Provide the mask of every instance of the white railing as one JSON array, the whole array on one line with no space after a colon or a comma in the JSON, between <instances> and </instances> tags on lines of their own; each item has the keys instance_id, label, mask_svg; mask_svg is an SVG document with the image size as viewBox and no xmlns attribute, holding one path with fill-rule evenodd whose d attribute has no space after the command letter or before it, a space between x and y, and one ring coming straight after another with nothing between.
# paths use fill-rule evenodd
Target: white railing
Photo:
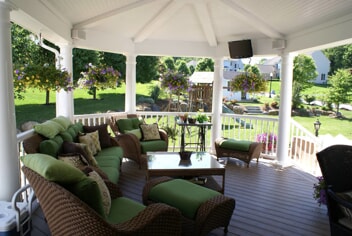
<instances>
[{"instance_id":1,"label":"white railing","mask_svg":"<svg viewBox=\"0 0 352 236\"><path fill-rule=\"evenodd\" d=\"M256 141L258 135L266 133L277 136L278 132L278 118L264 117L248 115L230 114L221 114L221 136L224 137L245 140ZM319 175L320 171L319 167L317 163L315 154L319 146L318 139L312 134L292 119L291 121L290 141L291 139L289 155L292 159L295 165L312 174ZM144 118L147 123L157 123L160 128L168 127L178 130L178 138L180 135L180 128L176 123L176 117L181 114L178 112L137 112L138 115ZM121 112L116 112L112 113L105 113L78 115L74 115L74 122L80 122L86 125L98 125L107 123L111 116L116 116L127 115L127 113ZM186 142L194 144L187 146L187 149L197 150L198 136L198 131L191 127L186 132ZM33 135L35 131L31 130L17 135L18 149L18 155L19 157L25 154L23 148L22 141ZM275 157L275 145L270 149L270 141L268 138L263 145L263 153ZM206 150L210 151L212 145L211 140L214 140L218 137L210 138L212 128L208 126L206 134ZM175 140L169 139L169 151L179 150L180 146L180 137ZM26 181L23 175L20 176L21 186L26 186ZM189 113L189 116L195 116L197 113ZM211 119L212 113L206 113Z\"/></svg>"}]
</instances>

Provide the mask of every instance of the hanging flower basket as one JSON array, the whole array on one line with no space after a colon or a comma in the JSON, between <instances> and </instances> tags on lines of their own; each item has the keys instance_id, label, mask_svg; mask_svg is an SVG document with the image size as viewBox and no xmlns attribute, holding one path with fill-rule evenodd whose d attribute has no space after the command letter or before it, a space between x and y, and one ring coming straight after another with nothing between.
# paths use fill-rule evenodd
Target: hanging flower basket
<instances>
[{"instance_id":1,"label":"hanging flower basket","mask_svg":"<svg viewBox=\"0 0 352 236\"><path fill-rule=\"evenodd\" d=\"M161 87L167 90L172 94L178 95L178 97L181 93L188 92L191 87L188 79L184 74L170 70L167 71L160 76Z\"/></svg>"},{"instance_id":2,"label":"hanging flower basket","mask_svg":"<svg viewBox=\"0 0 352 236\"><path fill-rule=\"evenodd\" d=\"M322 203L324 205L328 204L327 203L326 190L326 185L323 177L321 176L316 178L318 179L318 183L315 183L313 187L314 189L313 196L315 200L316 200L320 207Z\"/></svg>"}]
</instances>

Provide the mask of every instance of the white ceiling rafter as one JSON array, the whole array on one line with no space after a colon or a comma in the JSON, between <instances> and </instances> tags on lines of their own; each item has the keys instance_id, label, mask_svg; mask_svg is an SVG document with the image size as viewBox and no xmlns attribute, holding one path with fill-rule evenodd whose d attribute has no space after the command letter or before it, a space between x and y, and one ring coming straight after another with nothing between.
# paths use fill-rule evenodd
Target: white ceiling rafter
<instances>
[{"instance_id":1,"label":"white ceiling rafter","mask_svg":"<svg viewBox=\"0 0 352 236\"><path fill-rule=\"evenodd\" d=\"M157 0L141 0L143 1L138 1L125 6L120 8L114 9L105 13L91 18L76 24L72 27L75 29L82 29L82 28L90 26L94 24L97 24L98 22L114 16L122 13L139 7L143 7L143 5L150 3Z\"/></svg>"},{"instance_id":2,"label":"white ceiling rafter","mask_svg":"<svg viewBox=\"0 0 352 236\"><path fill-rule=\"evenodd\" d=\"M143 42L144 40L156 30L165 22L175 14L180 8L184 6L184 2L182 1L172 0L174 1L169 2L165 7L161 9L157 15L142 28L142 30L137 33L134 38L134 42L137 43Z\"/></svg>"},{"instance_id":3,"label":"white ceiling rafter","mask_svg":"<svg viewBox=\"0 0 352 236\"><path fill-rule=\"evenodd\" d=\"M215 47L217 46L217 41L214 29L212 23L208 8L207 7L206 3L202 2L204 3L193 3L193 5L197 14L198 18L200 22L204 33L210 46Z\"/></svg>"},{"instance_id":4,"label":"white ceiling rafter","mask_svg":"<svg viewBox=\"0 0 352 236\"><path fill-rule=\"evenodd\" d=\"M265 23L265 20L259 18L254 14L242 7L241 5L237 4L230 0L220 0L220 3L221 2L231 8L231 9L235 16L239 18L245 22L251 25L259 31L271 38L276 39L284 38L284 36L280 33L273 29L272 27Z\"/></svg>"}]
</instances>

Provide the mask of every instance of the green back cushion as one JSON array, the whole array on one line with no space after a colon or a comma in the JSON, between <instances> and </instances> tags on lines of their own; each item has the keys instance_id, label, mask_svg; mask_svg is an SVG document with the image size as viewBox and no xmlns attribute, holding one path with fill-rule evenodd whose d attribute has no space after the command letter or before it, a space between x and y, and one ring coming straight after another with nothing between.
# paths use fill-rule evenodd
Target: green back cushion
<instances>
[{"instance_id":1,"label":"green back cushion","mask_svg":"<svg viewBox=\"0 0 352 236\"><path fill-rule=\"evenodd\" d=\"M123 197L118 197L120 198L113 199L111 204L110 213L107 217L107 221L112 224L116 224L125 222L129 220L145 209L145 206L139 203L127 198Z\"/></svg>"},{"instance_id":2,"label":"green back cushion","mask_svg":"<svg viewBox=\"0 0 352 236\"><path fill-rule=\"evenodd\" d=\"M137 118L128 118L126 119L120 119L116 121L117 125L120 132L124 134L127 131L137 129L139 128L140 120Z\"/></svg>"},{"instance_id":3,"label":"green back cushion","mask_svg":"<svg viewBox=\"0 0 352 236\"><path fill-rule=\"evenodd\" d=\"M62 137L63 141L73 142L74 140L74 138L71 133L67 131L63 131L62 133L61 131L59 135Z\"/></svg>"},{"instance_id":4,"label":"green back cushion","mask_svg":"<svg viewBox=\"0 0 352 236\"><path fill-rule=\"evenodd\" d=\"M58 116L60 117L56 117L51 120L59 124L63 127L64 127L65 131L72 123L71 120L69 118L62 116Z\"/></svg>"},{"instance_id":5,"label":"green back cushion","mask_svg":"<svg viewBox=\"0 0 352 236\"><path fill-rule=\"evenodd\" d=\"M185 180L179 179L175 179L159 184L152 188L148 196L152 201L157 202L162 202L172 206L180 210L184 216L191 219L195 218L197 211L200 205L204 202L220 194L220 193L210 189L197 185Z\"/></svg>"},{"instance_id":6,"label":"green back cushion","mask_svg":"<svg viewBox=\"0 0 352 236\"><path fill-rule=\"evenodd\" d=\"M53 138L59 133L65 130L65 129L63 126L56 122L51 120L49 120L45 122L40 124L35 125L34 128L35 132L36 132L42 135L47 138Z\"/></svg>"},{"instance_id":7,"label":"green back cushion","mask_svg":"<svg viewBox=\"0 0 352 236\"><path fill-rule=\"evenodd\" d=\"M38 153L34 154L27 154L26 156L22 156L21 159L24 165L29 168L36 172L48 180L53 181L59 183L65 183L67 184L74 183L83 179L86 177L83 172L76 168L62 161L58 160L51 156L45 154Z\"/></svg>"},{"instance_id":8,"label":"green back cushion","mask_svg":"<svg viewBox=\"0 0 352 236\"><path fill-rule=\"evenodd\" d=\"M139 140L143 139L142 138L142 133L140 129L138 128L139 129L125 130L126 133L130 133L135 135L138 139Z\"/></svg>"},{"instance_id":9,"label":"green back cushion","mask_svg":"<svg viewBox=\"0 0 352 236\"><path fill-rule=\"evenodd\" d=\"M105 212L104 210L102 196L98 185L97 182L92 179L85 176L83 177L86 177L77 182L69 185L67 184L63 185L65 188L74 194L81 200L83 201L92 208L100 215L104 218L106 218Z\"/></svg>"},{"instance_id":10,"label":"green back cushion","mask_svg":"<svg viewBox=\"0 0 352 236\"><path fill-rule=\"evenodd\" d=\"M144 141L140 142L141 146L142 153L145 154L148 152L163 151L167 151L167 143L163 140L153 140L151 141Z\"/></svg>"},{"instance_id":11,"label":"green back cushion","mask_svg":"<svg viewBox=\"0 0 352 236\"><path fill-rule=\"evenodd\" d=\"M39 152L45 154L55 157L57 157L58 153L61 151L61 147L63 142L63 140L61 136L58 135L53 138L48 140L46 140L42 141L39 146Z\"/></svg>"},{"instance_id":12,"label":"green back cushion","mask_svg":"<svg viewBox=\"0 0 352 236\"><path fill-rule=\"evenodd\" d=\"M242 151L249 151L250 145L254 142L244 140L226 139L225 139L220 143L220 147L227 149Z\"/></svg>"}]
</instances>

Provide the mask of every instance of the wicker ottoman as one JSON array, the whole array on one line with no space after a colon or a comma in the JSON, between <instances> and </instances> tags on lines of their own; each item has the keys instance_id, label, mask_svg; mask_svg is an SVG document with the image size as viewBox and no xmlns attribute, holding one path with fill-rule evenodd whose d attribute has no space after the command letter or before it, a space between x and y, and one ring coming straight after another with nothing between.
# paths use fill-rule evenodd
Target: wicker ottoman
<instances>
[{"instance_id":1,"label":"wicker ottoman","mask_svg":"<svg viewBox=\"0 0 352 236\"><path fill-rule=\"evenodd\" d=\"M239 140L223 138L218 138L215 142L215 146L217 158L224 157L231 157L236 158L246 163L248 168L250 163L252 159L256 158L258 163L258 160L262 150L262 143L252 142L251 141Z\"/></svg>"},{"instance_id":2,"label":"wicker ottoman","mask_svg":"<svg viewBox=\"0 0 352 236\"><path fill-rule=\"evenodd\" d=\"M227 197L218 192L192 183L186 180L180 179L175 179L168 177L161 177L150 180L145 184L143 191L143 203L147 205L158 202L162 202L179 209L181 211L183 220L182 229L182 235L206 235L211 231L219 227L224 227L225 234L235 207L235 199Z\"/></svg>"}]
</instances>

